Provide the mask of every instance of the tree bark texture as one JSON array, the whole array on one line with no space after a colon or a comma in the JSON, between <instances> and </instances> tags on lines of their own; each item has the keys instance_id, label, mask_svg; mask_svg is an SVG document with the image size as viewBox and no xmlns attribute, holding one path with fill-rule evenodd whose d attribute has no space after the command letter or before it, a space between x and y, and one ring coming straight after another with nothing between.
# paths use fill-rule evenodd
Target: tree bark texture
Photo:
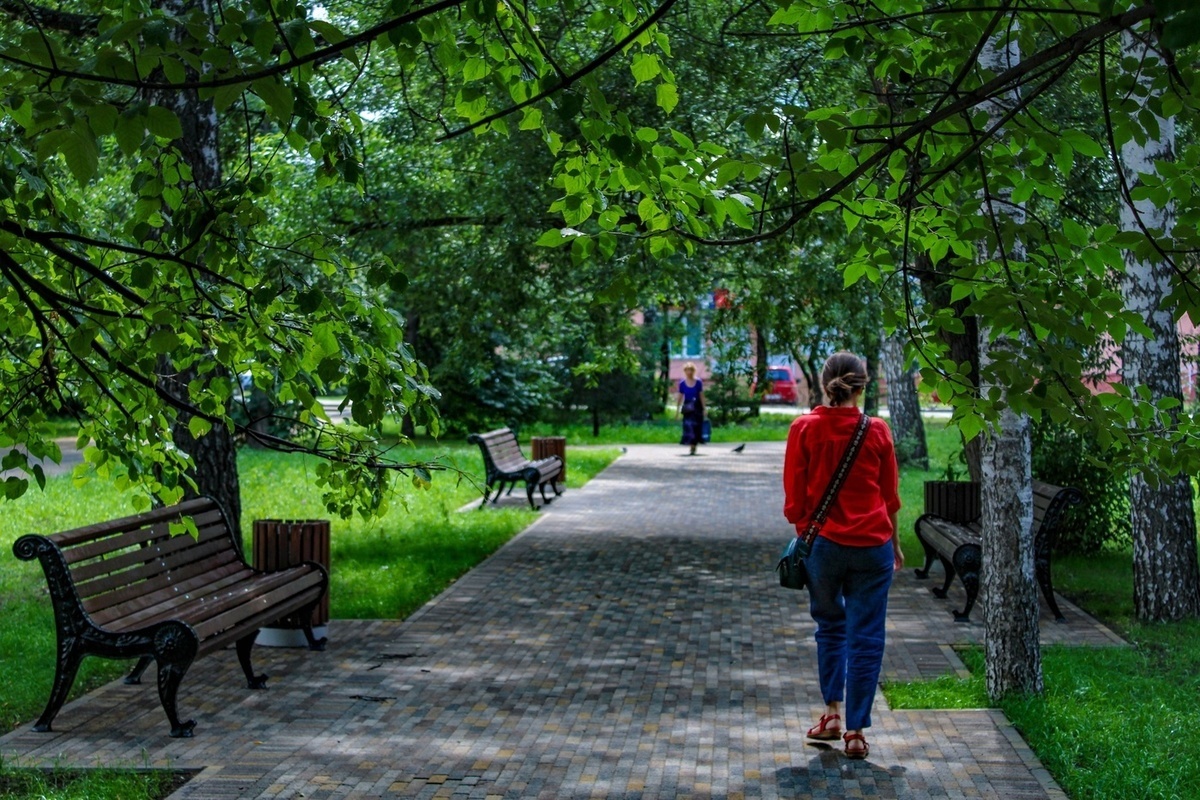
<instances>
[{"instance_id":1,"label":"tree bark texture","mask_svg":"<svg viewBox=\"0 0 1200 800\"><path fill-rule=\"evenodd\" d=\"M1143 621L1175 620L1200 615L1200 571L1197 564L1196 529L1190 476L1180 475L1152 485L1142 474L1134 472L1130 481L1135 615ZM1121 287L1126 308L1139 315L1153 332L1150 338L1131 330L1122 346L1122 381L1131 388L1147 386L1152 403L1171 397L1183 403L1180 370L1180 344L1173 314L1166 302L1171 287L1172 265L1165 259L1141 259L1133 251L1126 251ZM1134 138L1121 146L1121 165L1126 188L1131 191L1143 183L1144 176L1158 176L1157 162L1174 160L1175 120L1155 117L1160 134L1140 145ZM1144 232L1169 240L1174 224L1174 203L1159 207L1150 199L1133 200L1126 194L1123 198L1120 221L1122 230ZM1139 64L1158 58L1145 37L1152 34L1127 32L1122 35L1122 56ZM1148 86L1145 95L1134 91L1130 97L1141 106L1140 114L1147 114ZM1145 72L1139 71L1136 81L1143 81Z\"/></svg>"},{"instance_id":2,"label":"tree bark texture","mask_svg":"<svg viewBox=\"0 0 1200 800\"><path fill-rule=\"evenodd\" d=\"M887 388L887 403L891 428L896 445L897 454L902 464L912 464L924 469L929 469L927 443L915 380L916 371L911 362L904 357L904 336L898 331L882 338L881 351L881 366Z\"/></svg>"},{"instance_id":3,"label":"tree bark texture","mask_svg":"<svg viewBox=\"0 0 1200 800\"><path fill-rule=\"evenodd\" d=\"M1043 687L1039 634L1039 604L1035 582L1032 531L1033 502L1030 467L1030 425L1028 416L1005 410L998 426L989 431L982 448L981 506L983 530L982 535L981 604L984 616L986 681L989 697L996 700L1011 694L1041 693ZM1002 339L984 348L984 358L1008 343Z\"/></svg>"},{"instance_id":4,"label":"tree bark texture","mask_svg":"<svg viewBox=\"0 0 1200 800\"><path fill-rule=\"evenodd\" d=\"M1008 388L1001 382L994 385L985 377L995 356L1015 346L1023 332L995 336L982 321L979 325L979 388L983 397L998 389L1002 407L999 422L985 430L980 456L982 547L981 602L984 617L986 685L989 697L994 701L1009 695L1039 693L1043 690L1039 629L1039 605L1035 580L1032 529L1033 506L1030 421L1027 415L1014 413L1008 401ZM1020 55L1015 38L1001 39L1002 34L993 37L980 54L980 65L996 73L1019 63ZM1024 208L1003 194L985 194L984 213L1001 228L1008 222L1024 222ZM1007 105L1017 99L1014 93L984 107L992 121L1003 116ZM998 248L993 257L1018 261L1024 259L1024 248L1018 237L1007 252Z\"/></svg>"}]
</instances>

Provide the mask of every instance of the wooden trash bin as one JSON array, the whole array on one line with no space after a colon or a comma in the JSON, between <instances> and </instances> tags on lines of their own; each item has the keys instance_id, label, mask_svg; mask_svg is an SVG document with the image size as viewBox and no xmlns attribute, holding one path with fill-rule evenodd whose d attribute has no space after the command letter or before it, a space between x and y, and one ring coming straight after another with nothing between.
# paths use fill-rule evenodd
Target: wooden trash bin
<instances>
[{"instance_id":1,"label":"wooden trash bin","mask_svg":"<svg viewBox=\"0 0 1200 800\"><path fill-rule=\"evenodd\" d=\"M978 520L981 514L980 483L965 481L926 481L924 485L925 499L924 513L933 514L956 523L966 523Z\"/></svg>"},{"instance_id":2,"label":"wooden trash bin","mask_svg":"<svg viewBox=\"0 0 1200 800\"><path fill-rule=\"evenodd\" d=\"M546 437L531 437L531 460L535 461L552 456L557 456L562 460L563 468L558 480L560 484L565 486L567 473L566 458L566 437L560 436L550 436Z\"/></svg>"},{"instance_id":3,"label":"wooden trash bin","mask_svg":"<svg viewBox=\"0 0 1200 800\"><path fill-rule=\"evenodd\" d=\"M252 563L255 568L267 572L273 572L307 561L319 563L328 570L330 566L330 522L326 520L280 520L264 519L254 521L252 529ZM262 629L256 641L258 645L284 647L304 647L308 644L302 630L302 621L293 614ZM327 625L329 621L329 593L327 592L313 611L311 622L315 638L327 637Z\"/></svg>"}]
</instances>

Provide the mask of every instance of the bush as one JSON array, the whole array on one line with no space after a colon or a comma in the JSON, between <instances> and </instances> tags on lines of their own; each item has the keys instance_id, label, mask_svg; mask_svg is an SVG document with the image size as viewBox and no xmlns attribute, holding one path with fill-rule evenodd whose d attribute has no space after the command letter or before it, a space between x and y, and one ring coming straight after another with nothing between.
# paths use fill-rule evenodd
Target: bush
<instances>
[{"instance_id":1,"label":"bush","mask_svg":"<svg viewBox=\"0 0 1200 800\"><path fill-rule=\"evenodd\" d=\"M1033 425L1032 471L1035 478L1060 486L1074 486L1085 495L1082 503L1069 509L1055 545L1056 552L1083 554L1096 553L1107 546L1130 546L1130 525L1129 483L1127 474L1115 472L1104 463L1104 453L1092 436L1083 435L1065 426L1042 420Z\"/></svg>"}]
</instances>

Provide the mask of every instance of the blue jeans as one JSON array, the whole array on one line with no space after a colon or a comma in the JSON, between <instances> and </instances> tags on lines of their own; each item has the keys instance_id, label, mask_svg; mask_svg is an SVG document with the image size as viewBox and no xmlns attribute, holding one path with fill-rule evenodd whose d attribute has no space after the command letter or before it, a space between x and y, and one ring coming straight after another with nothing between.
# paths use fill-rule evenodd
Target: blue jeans
<instances>
[{"instance_id":1,"label":"blue jeans","mask_svg":"<svg viewBox=\"0 0 1200 800\"><path fill-rule=\"evenodd\" d=\"M871 726L870 713L882 664L888 594L893 575L894 556L892 543L868 547L847 547L818 536L806 561L810 582L810 612L817 625L816 636L820 685L825 703L844 701L845 730L860 730Z\"/></svg>"}]
</instances>

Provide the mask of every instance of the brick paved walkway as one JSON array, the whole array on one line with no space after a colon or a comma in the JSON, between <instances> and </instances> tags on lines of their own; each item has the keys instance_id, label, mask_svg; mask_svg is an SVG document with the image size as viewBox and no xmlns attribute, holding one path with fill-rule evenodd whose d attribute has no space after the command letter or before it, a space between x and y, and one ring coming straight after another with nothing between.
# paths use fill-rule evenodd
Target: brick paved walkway
<instances>
[{"instance_id":1,"label":"brick paved walkway","mask_svg":"<svg viewBox=\"0 0 1200 800\"><path fill-rule=\"evenodd\" d=\"M848 762L838 750L805 744L804 733L820 706L811 623L794 593L777 588L770 568L788 529L781 517L780 444L751 444L740 454L712 445L693 459L670 447L635 446L604 474L555 502L535 524L407 621L334 621L327 652L257 649L257 665L273 677L268 692L247 692L232 652L206 657L193 668L180 693L181 712L198 720L195 739L171 740L153 686L108 685L62 709L53 734L35 734L26 726L0 739L0 757L22 764L162 766L200 770L175 798L594 798L1058 798L1063 797L1003 715L993 711L892 712L878 696L868 762ZM949 644L979 637L979 625L954 625L943 600L939 602L906 570L894 587L885 678L933 676L962 668ZM1046 624L1046 640L1119 645L1117 638L1066 602L1067 625Z\"/></svg>"}]
</instances>

